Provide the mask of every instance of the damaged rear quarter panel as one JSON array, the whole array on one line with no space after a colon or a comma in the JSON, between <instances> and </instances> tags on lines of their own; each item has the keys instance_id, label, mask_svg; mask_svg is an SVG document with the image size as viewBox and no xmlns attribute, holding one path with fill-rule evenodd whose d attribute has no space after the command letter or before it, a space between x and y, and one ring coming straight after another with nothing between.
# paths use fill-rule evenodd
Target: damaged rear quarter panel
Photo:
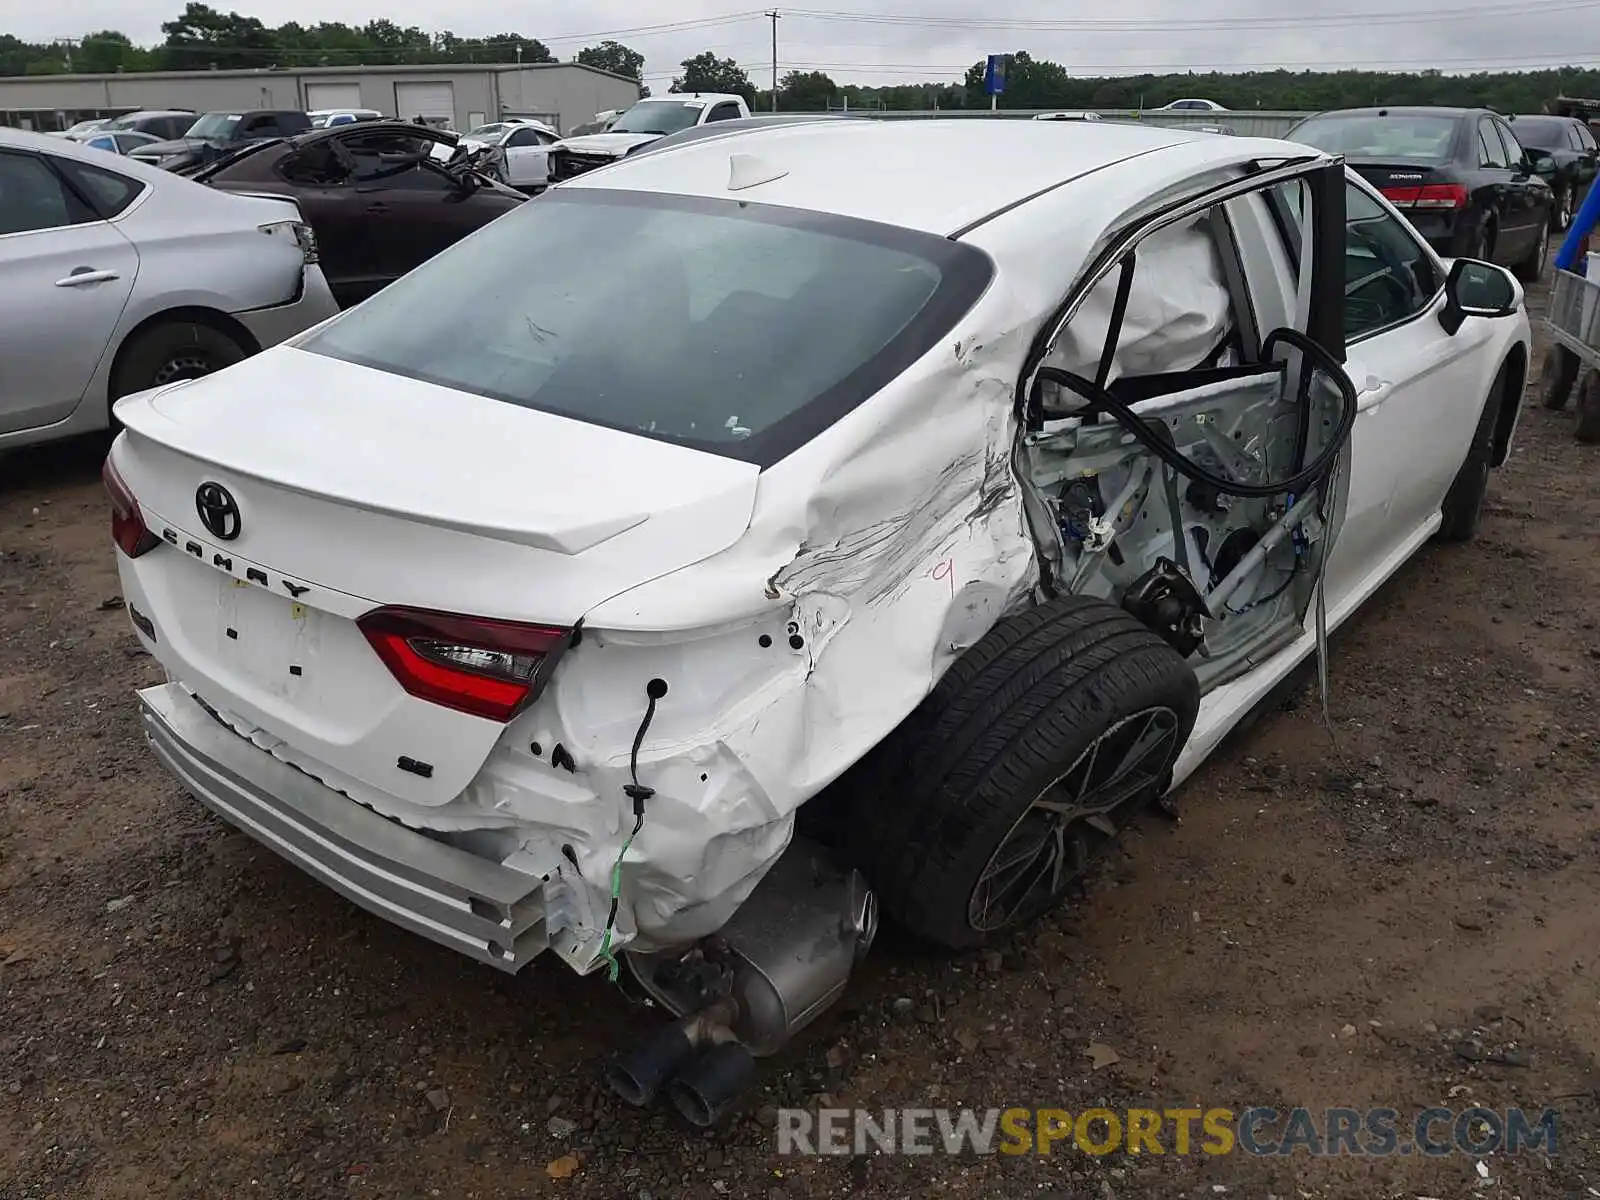
<instances>
[{"instance_id":1,"label":"damaged rear quarter panel","mask_svg":"<svg viewBox=\"0 0 1600 1200\"><path fill-rule=\"evenodd\" d=\"M584 620L595 642L570 654L551 690L560 725L580 741L579 762L616 831L632 823L621 789L648 679L659 676L669 683L640 752L639 779L656 789L643 830L629 851L626 891L642 944L713 929L733 911L789 842L794 811L890 733L929 692L945 670L1007 610L1025 602L1038 576L1012 463L1014 384L1031 330L1026 311L998 279L949 335L902 376L817 438L762 474L749 530L734 546L701 562L636 587L594 608ZM586 880L608 870L619 836L608 832L578 852Z\"/></svg>"}]
</instances>

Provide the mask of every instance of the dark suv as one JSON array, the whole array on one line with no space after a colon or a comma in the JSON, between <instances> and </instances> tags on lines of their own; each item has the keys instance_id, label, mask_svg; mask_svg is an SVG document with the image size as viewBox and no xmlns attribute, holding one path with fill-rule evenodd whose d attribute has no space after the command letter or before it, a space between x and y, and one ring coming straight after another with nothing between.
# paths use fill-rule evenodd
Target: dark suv
<instances>
[{"instance_id":1,"label":"dark suv","mask_svg":"<svg viewBox=\"0 0 1600 1200\"><path fill-rule=\"evenodd\" d=\"M107 122L98 132L109 132L126 131L150 134L160 139L181 139L199 115L192 110L142 110L120 116Z\"/></svg>"},{"instance_id":2,"label":"dark suv","mask_svg":"<svg viewBox=\"0 0 1600 1200\"><path fill-rule=\"evenodd\" d=\"M297 110L220 110L203 114L177 139L138 147L129 157L171 170L196 167L220 158L252 142L291 136L311 129L311 121L306 112Z\"/></svg>"}]
</instances>

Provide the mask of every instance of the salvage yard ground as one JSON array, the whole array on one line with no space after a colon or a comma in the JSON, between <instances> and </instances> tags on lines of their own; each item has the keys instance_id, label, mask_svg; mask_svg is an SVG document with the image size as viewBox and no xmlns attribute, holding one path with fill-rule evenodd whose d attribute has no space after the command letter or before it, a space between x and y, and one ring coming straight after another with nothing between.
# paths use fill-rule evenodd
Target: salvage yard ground
<instances>
[{"instance_id":1,"label":"salvage yard ground","mask_svg":"<svg viewBox=\"0 0 1600 1200\"><path fill-rule=\"evenodd\" d=\"M743 1116L711 1135L625 1108L598 1090L597 1059L641 1029L641 1017L600 979L579 980L553 960L508 979L372 919L209 816L158 768L139 734L131 692L160 676L132 638L119 598L98 469L105 444L63 446L0 458L0 1199L166 1197L750 1197L1289 1197L1588 1198L1600 1193L1600 454L1571 440L1571 416L1546 413L1530 396L1511 463L1494 478L1480 540L1463 548L1429 547L1334 640L1330 734L1306 685L1227 746L1177 794L1178 824L1153 815L1128 834L1080 899L1001 951L945 961L886 937L844 1006L772 1069ZM1559 1156L1469 1158L1088 1157L1061 1145L1051 1157L778 1159L772 1127L778 1106L1223 1107L1556 1108Z\"/></svg>"}]
</instances>

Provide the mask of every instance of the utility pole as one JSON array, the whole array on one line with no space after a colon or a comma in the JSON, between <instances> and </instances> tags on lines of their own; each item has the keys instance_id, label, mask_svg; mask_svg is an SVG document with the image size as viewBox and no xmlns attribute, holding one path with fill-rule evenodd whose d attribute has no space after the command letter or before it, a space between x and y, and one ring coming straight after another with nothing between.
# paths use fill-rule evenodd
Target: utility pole
<instances>
[{"instance_id":1,"label":"utility pole","mask_svg":"<svg viewBox=\"0 0 1600 1200\"><path fill-rule=\"evenodd\" d=\"M772 26L771 40L772 50L771 83L771 111L776 113L778 105L778 66L777 43L777 23L781 14L775 9L764 14L771 20Z\"/></svg>"}]
</instances>

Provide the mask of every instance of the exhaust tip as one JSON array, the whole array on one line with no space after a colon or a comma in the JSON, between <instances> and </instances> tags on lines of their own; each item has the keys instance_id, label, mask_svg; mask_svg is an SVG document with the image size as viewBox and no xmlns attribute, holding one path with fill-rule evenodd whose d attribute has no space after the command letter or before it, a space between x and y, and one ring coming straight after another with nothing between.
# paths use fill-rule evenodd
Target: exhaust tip
<instances>
[{"instance_id":1,"label":"exhaust tip","mask_svg":"<svg viewBox=\"0 0 1600 1200\"><path fill-rule=\"evenodd\" d=\"M613 1093L626 1103L635 1107L646 1107L654 1097L654 1090L638 1078L621 1058L612 1058L603 1066L603 1076L606 1084Z\"/></svg>"},{"instance_id":2,"label":"exhaust tip","mask_svg":"<svg viewBox=\"0 0 1600 1200\"><path fill-rule=\"evenodd\" d=\"M757 1063L750 1051L742 1044L730 1042L713 1047L695 1059L667 1085L668 1098L683 1117L697 1127L706 1128L716 1124L733 1109L757 1076Z\"/></svg>"},{"instance_id":3,"label":"exhaust tip","mask_svg":"<svg viewBox=\"0 0 1600 1200\"><path fill-rule=\"evenodd\" d=\"M693 1058L694 1046L686 1032L678 1024L661 1026L631 1050L608 1059L602 1069L603 1078L609 1088L623 1101L635 1107L646 1107L656 1098L666 1081Z\"/></svg>"}]
</instances>

